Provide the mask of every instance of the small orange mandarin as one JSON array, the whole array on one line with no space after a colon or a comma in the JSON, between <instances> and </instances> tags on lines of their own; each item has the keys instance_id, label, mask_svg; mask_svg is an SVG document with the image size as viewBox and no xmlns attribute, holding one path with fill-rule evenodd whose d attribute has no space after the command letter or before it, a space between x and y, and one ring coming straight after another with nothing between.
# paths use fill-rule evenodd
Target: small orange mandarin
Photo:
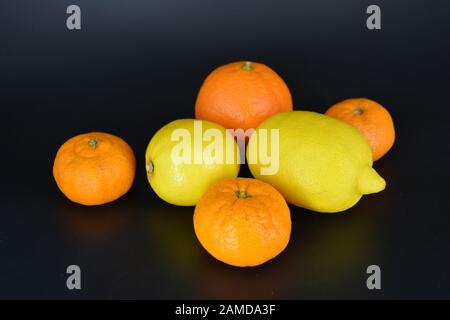
<instances>
[{"instance_id":1,"label":"small orange mandarin","mask_svg":"<svg viewBox=\"0 0 450 320\"><path fill-rule=\"evenodd\" d=\"M133 151L125 141L118 137L110 134L99 132L93 132L78 135L68 140L60 147L55 158L53 168L53 175L60 190L72 201L85 205L98 205L113 201L125 194L130 188L133 182L135 174L135 157Z\"/></svg>"},{"instance_id":2,"label":"small orange mandarin","mask_svg":"<svg viewBox=\"0 0 450 320\"><path fill-rule=\"evenodd\" d=\"M395 132L393 120L389 112L380 104L372 100L364 98L354 98L342 101L334 105L327 110L325 114L348 123L359 130L364 136L372 150L373 161L380 159L390 150L394 143L395 139Z\"/></svg>"},{"instance_id":3,"label":"small orange mandarin","mask_svg":"<svg viewBox=\"0 0 450 320\"><path fill-rule=\"evenodd\" d=\"M293 111L293 104L291 94L288 87L282 78L273 70L264 64L247 61L239 61L230 63L219 67L210 73L202 85L198 94L195 107L195 115L197 119L207 120L218 123L228 129L253 129L266 119L279 112Z\"/></svg>"},{"instance_id":4,"label":"small orange mandarin","mask_svg":"<svg viewBox=\"0 0 450 320\"><path fill-rule=\"evenodd\" d=\"M260 265L275 257L285 249L290 239L291 227L290 211L283 196L272 186L259 180L247 178L234 178L223 180L210 188L200 200L195 209L193 220L196 235L202 246L215 258L230 265L243 267Z\"/></svg>"}]
</instances>

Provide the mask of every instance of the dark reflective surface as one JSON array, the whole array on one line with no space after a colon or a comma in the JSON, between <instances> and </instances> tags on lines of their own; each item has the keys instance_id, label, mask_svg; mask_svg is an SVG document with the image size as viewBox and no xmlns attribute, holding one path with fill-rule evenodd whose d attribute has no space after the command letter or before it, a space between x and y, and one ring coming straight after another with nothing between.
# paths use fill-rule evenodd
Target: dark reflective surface
<instances>
[{"instance_id":1,"label":"dark reflective surface","mask_svg":"<svg viewBox=\"0 0 450 320\"><path fill-rule=\"evenodd\" d=\"M0 188L0 298L409 298L450 298L450 225L448 193L449 170L447 90L450 83L447 1L377 1L382 9L382 31L370 32L365 29L365 1L327 1L235 2L132 1L124 5L111 1L77 1L82 8L83 30L74 33L66 30L64 22L67 1L42 4L29 1L14 1L0 6L1 50L0 68L1 146L2 181ZM218 65L241 58L265 62L281 74L291 89L296 108L324 112L331 104L348 97L368 96L389 107L396 124L397 140L390 153L374 165L387 182L387 189L379 194L366 196L353 208L340 214L318 214L292 206L292 235L287 249L274 260L255 268L235 268L217 261L202 249L194 234L192 219L194 207L174 207L157 198L145 180L144 151L151 136L159 127L176 118L192 117L196 93L205 76ZM125 138L136 153L138 169L134 185L128 194L114 203L99 207L84 207L70 202L58 191L51 174L53 158L59 146L74 134L95 130L111 132ZM382 291L374 292L366 289L366 267L372 264L380 265L382 272ZM80 265L82 272L82 291L66 290L66 267L72 264ZM249 176L248 168L242 167L241 175Z\"/></svg>"}]
</instances>

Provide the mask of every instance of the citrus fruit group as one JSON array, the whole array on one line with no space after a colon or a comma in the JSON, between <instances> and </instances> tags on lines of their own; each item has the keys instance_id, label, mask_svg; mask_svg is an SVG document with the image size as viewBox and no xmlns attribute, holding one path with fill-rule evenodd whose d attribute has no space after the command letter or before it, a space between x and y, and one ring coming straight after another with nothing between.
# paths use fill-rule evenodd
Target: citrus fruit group
<instances>
[{"instance_id":1,"label":"citrus fruit group","mask_svg":"<svg viewBox=\"0 0 450 320\"><path fill-rule=\"evenodd\" d=\"M304 111L294 111L276 114L261 124L250 138L247 148L247 158L251 172L254 177L269 183L282 193L288 202L301 207L320 212L336 212L346 210L358 202L362 195L382 191L385 187L385 182L372 167L372 156L370 148L361 133L353 127L343 122L319 113ZM263 168L268 165L259 158L251 159L251 154L261 154L258 142L261 134L270 130L279 130L279 140L270 141L269 150L277 147L279 156L272 161L280 160L278 164L271 164L278 167L278 171L274 174L264 174Z\"/></svg>"},{"instance_id":2,"label":"citrus fruit group","mask_svg":"<svg viewBox=\"0 0 450 320\"><path fill-rule=\"evenodd\" d=\"M243 129L256 128L261 122L277 112L288 111L293 110L292 98L289 89L283 80L277 73L267 66L260 63L245 61L240 61L224 65L214 70L206 79L201 87L197 97L195 108L195 114L197 119L202 119L216 122L228 129Z\"/></svg>"},{"instance_id":3,"label":"citrus fruit group","mask_svg":"<svg viewBox=\"0 0 450 320\"><path fill-rule=\"evenodd\" d=\"M194 227L196 235L201 244L212 256L221 261L234 266L254 266L259 265L273 258L285 249L289 241L291 230L291 223L289 207L281 194L270 185L259 180L247 178L224 179L213 185L203 196L195 208L194 217Z\"/></svg>"},{"instance_id":4,"label":"citrus fruit group","mask_svg":"<svg viewBox=\"0 0 450 320\"><path fill-rule=\"evenodd\" d=\"M395 131L393 121L389 112L380 104L372 100L364 98L352 98L339 102L328 109L325 114L332 117L339 119L357 128L364 136L371 148L373 161L380 159L390 150L394 143L395 139Z\"/></svg>"},{"instance_id":5,"label":"citrus fruit group","mask_svg":"<svg viewBox=\"0 0 450 320\"><path fill-rule=\"evenodd\" d=\"M53 171L54 178L60 190L71 200L78 203L86 205L100 205L117 199L126 193L130 188L133 182L135 174L135 157L133 151L125 141L118 137L107 133L97 132L92 132L78 135L68 140L60 147L54 160Z\"/></svg>"}]
</instances>

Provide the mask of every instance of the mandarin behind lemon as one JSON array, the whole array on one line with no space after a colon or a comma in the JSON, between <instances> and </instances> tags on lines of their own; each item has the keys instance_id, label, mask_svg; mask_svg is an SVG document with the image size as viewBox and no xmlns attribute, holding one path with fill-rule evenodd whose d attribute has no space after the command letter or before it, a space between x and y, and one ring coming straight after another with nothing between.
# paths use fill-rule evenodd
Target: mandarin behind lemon
<instances>
[{"instance_id":1,"label":"mandarin behind lemon","mask_svg":"<svg viewBox=\"0 0 450 320\"><path fill-rule=\"evenodd\" d=\"M377 160L384 156L393 146L395 139L395 133L394 124L391 115L382 105L372 100L365 98L352 98L339 102L328 109L325 114L348 123L359 130L363 135L371 148L373 161Z\"/></svg>"}]
</instances>

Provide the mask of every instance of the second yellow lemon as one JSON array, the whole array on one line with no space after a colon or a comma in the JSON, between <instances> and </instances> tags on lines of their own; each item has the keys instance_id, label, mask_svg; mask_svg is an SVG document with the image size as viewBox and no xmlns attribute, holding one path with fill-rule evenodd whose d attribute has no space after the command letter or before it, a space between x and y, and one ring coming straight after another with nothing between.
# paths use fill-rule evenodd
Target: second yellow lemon
<instances>
[{"instance_id":1,"label":"second yellow lemon","mask_svg":"<svg viewBox=\"0 0 450 320\"><path fill-rule=\"evenodd\" d=\"M278 113L262 123L251 137L247 149L247 158L251 172L255 177L271 184L283 194L287 201L295 205L319 212L337 212L345 210L356 204L364 194L379 192L385 188L385 182L372 167L372 154L369 146L360 132L346 123L318 113L303 111ZM271 139L267 150L278 150L277 157L272 157L271 161L278 161L277 165L278 169L274 174L265 174L263 169L266 164L257 157L251 161L249 154L265 146L258 144L263 133L267 135L269 130L279 130L278 139ZM260 150L252 154L261 154Z\"/></svg>"}]
</instances>

